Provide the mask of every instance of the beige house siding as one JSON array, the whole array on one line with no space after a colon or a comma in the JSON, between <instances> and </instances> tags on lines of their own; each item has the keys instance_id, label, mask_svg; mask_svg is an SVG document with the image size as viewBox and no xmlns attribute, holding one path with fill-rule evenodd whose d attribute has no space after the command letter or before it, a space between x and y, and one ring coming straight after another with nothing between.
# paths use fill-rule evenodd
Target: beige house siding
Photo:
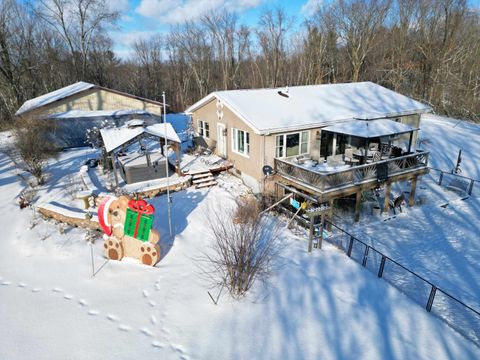
<instances>
[{"instance_id":1,"label":"beige house siding","mask_svg":"<svg viewBox=\"0 0 480 360\"><path fill-rule=\"evenodd\" d=\"M236 169L254 178L258 181L262 180L263 152L263 137L254 133L254 131L239 118L229 109L225 106L223 109L223 118L219 120L217 114L216 102L212 101L192 113L192 119L196 135L198 133L198 120L208 122L210 135L209 139L203 138L209 146L217 144L217 124L221 123L225 125L227 130L226 143L226 156L234 165ZM250 149L248 157L233 151L232 142L232 128L238 129L249 133Z\"/></svg>"},{"instance_id":2,"label":"beige house siding","mask_svg":"<svg viewBox=\"0 0 480 360\"><path fill-rule=\"evenodd\" d=\"M34 110L24 115L33 118L42 118L48 115L73 110L91 111L102 110L111 110L134 109L147 111L157 115L161 115L161 105L154 104L149 102L106 90L94 88L77 94Z\"/></svg>"},{"instance_id":3,"label":"beige house siding","mask_svg":"<svg viewBox=\"0 0 480 360\"><path fill-rule=\"evenodd\" d=\"M300 131L291 131L283 132L262 136L254 133L252 129L226 106L223 109L223 118L219 121L217 113L216 99L213 100L193 112L192 117L193 124L196 134L198 134L198 120L208 122L210 135L208 139L203 138L206 143L210 146L217 144L217 124L220 122L226 125L227 131L227 135L226 158L233 163L237 170L252 177L259 183L263 180L262 166L266 164L273 167L276 148L276 135L302 132ZM232 151L232 128L236 128L248 132L250 137L250 152L248 157L236 153ZM322 127L318 127L307 130L301 130L309 132L309 146L308 151L310 156L315 160L319 160L320 156L320 147L321 131ZM418 128L420 124L420 116L417 114L400 117L401 122ZM414 150L418 134L414 131L412 150ZM402 138L409 140L409 134L404 134Z\"/></svg>"}]
</instances>

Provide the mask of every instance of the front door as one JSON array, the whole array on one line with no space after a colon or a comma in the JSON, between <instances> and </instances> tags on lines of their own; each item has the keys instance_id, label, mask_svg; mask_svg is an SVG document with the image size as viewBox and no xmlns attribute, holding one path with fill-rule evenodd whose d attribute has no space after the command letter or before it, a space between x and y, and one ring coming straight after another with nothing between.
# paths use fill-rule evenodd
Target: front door
<instances>
[{"instance_id":1,"label":"front door","mask_svg":"<svg viewBox=\"0 0 480 360\"><path fill-rule=\"evenodd\" d=\"M225 124L219 123L217 123L217 154L225 159L227 155L227 143L226 128Z\"/></svg>"}]
</instances>

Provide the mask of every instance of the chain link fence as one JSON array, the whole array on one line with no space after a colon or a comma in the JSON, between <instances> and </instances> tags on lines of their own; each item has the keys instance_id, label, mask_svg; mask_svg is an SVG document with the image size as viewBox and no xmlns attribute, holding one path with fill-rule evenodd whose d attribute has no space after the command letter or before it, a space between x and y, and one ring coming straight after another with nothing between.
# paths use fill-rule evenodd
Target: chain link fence
<instances>
[{"instance_id":1,"label":"chain link fence","mask_svg":"<svg viewBox=\"0 0 480 360\"><path fill-rule=\"evenodd\" d=\"M387 281L420 305L425 307L426 311L431 312L444 321L458 332L480 347L480 312L474 309L401 264L394 260L327 220L327 224L331 226L331 234L326 240L342 250L351 258L379 277Z\"/></svg>"}]
</instances>

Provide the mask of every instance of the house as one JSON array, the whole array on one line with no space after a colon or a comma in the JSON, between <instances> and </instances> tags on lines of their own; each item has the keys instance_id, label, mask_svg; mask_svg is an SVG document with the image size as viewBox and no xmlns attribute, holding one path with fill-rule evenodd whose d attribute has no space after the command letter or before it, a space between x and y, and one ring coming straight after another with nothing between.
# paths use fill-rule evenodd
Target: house
<instances>
[{"instance_id":1,"label":"house","mask_svg":"<svg viewBox=\"0 0 480 360\"><path fill-rule=\"evenodd\" d=\"M371 82L301 86L282 88L220 91L211 93L188 108L186 112L191 114L198 142L214 148L217 154L233 163L238 174L256 191L263 191L265 177L262 168L267 165L275 169L277 184L291 186L314 195L321 201L331 201L335 198L357 194L368 188L378 186L378 182L386 182L388 187L392 182L420 175L425 172L428 153L417 151L417 141L420 124L420 114L431 111L431 107Z\"/></svg>"},{"instance_id":2,"label":"house","mask_svg":"<svg viewBox=\"0 0 480 360\"><path fill-rule=\"evenodd\" d=\"M60 147L85 146L85 134L86 130L95 126L99 126L106 120L118 126L129 120L139 118L153 124L160 121L163 103L139 97L86 82L78 82L27 101L19 108L15 115L22 118L38 120L47 120L52 129L50 138Z\"/></svg>"}]
</instances>

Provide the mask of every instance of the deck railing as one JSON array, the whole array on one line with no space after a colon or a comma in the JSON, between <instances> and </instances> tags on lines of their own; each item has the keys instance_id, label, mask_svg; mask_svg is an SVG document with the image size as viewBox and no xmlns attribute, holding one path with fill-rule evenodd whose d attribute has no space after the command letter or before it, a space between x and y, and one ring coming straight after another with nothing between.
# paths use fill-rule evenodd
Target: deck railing
<instances>
[{"instance_id":1,"label":"deck railing","mask_svg":"<svg viewBox=\"0 0 480 360\"><path fill-rule=\"evenodd\" d=\"M276 158L274 161L275 170L277 174L289 180L302 183L310 187L314 187L317 191L326 192L344 187L352 186L378 179L377 169L381 167L385 168L385 163L388 170L388 177L404 173L423 168L427 168L429 152L421 151L414 153L398 157L382 160L368 164L353 166L347 169L322 173L293 162L294 157L282 159Z\"/></svg>"}]
</instances>

